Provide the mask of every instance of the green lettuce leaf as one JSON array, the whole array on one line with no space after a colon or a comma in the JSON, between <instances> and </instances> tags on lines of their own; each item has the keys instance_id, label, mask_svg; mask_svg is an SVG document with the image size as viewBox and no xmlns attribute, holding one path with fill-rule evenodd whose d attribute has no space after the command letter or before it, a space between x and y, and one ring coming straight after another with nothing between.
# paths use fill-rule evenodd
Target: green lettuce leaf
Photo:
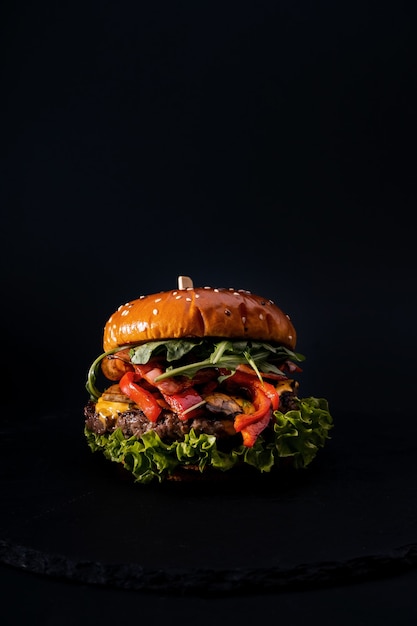
<instances>
[{"instance_id":1,"label":"green lettuce leaf","mask_svg":"<svg viewBox=\"0 0 417 626\"><path fill-rule=\"evenodd\" d=\"M182 375L192 378L201 369L214 367L228 369L233 373L240 364L250 365L260 376L260 372L273 372L277 374L282 374L279 365L285 361L290 359L301 362L305 359L304 355L292 351L282 346L274 346L263 342L222 340L214 343L208 340L203 340L197 343L180 340L174 344L184 344L184 355L197 346L196 355L201 358L192 362L173 364L167 368L165 373L154 379L158 382L170 377ZM144 345L132 351L131 357L132 363L139 363L139 359L143 359L145 354L150 358L153 351L159 351L162 344L164 343L167 350L167 361L171 342L149 342L145 351ZM170 362L181 359L174 359L171 352ZM176 354L181 354L178 346ZM154 343L158 344L153 348Z\"/></svg>"},{"instance_id":2,"label":"green lettuce leaf","mask_svg":"<svg viewBox=\"0 0 417 626\"><path fill-rule=\"evenodd\" d=\"M310 397L299 401L299 409L289 411L285 414L278 411L274 412L276 422L274 426L276 451L279 457L284 458L292 457L295 468L306 467L314 459L319 449L323 447L329 436L329 431L333 426L333 421L328 409L327 400Z\"/></svg>"},{"instance_id":3,"label":"green lettuce leaf","mask_svg":"<svg viewBox=\"0 0 417 626\"><path fill-rule=\"evenodd\" d=\"M151 359L152 355L163 354L168 362L177 361L200 345L201 345L202 341L190 341L181 339L179 340L169 340L153 341L135 347L130 350L131 363L136 364L145 364Z\"/></svg>"},{"instance_id":4,"label":"green lettuce leaf","mask_svg":"<svg viewBox=\"0 0 417 626\"><path fill-rule=\"evenodd\" d=\"M272 468L279 465L281 460L291 458L293 467L306 469L329 438L329 432L333 425L333 421L328 409L327 400L312 397L299 400L299 408L285 413L274 411L275 422L273 428L261 434L251 449L240 445L229 452L219 451L215 436L203 434L197 435L192 428L183 440L166 445L153 430L143 434L140 438L132 437L126 439L119 428L110 434L99 435L85 429L85 433L89 447L93 452L101 451L108 460L122 464L133 476L135 481L143 484L166 479L178 466L196 465L202 473L209 466L221 471L227 471L240 464L245 464L251 466L260 472L270 472Z\"/></svg>"}]
</instances>

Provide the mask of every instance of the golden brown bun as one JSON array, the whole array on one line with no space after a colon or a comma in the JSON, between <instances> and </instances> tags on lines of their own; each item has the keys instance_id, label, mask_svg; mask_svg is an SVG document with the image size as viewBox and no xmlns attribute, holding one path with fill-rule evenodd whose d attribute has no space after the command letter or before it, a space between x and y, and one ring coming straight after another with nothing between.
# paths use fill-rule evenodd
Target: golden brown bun
<instances>
[{"instance_id":1,"label":"golden brown bun","mask_svg":"<svg viewBox=\"0 0 417 626\"><path fill-rule=\"evenodd\" d=\"M113 314L105 325L103 341L103 347L105 351L124 345L143 343L156 340L211 337L235 339L250 339L281 344L291 349L296 346L296 331L288 316L270 300L243 290L188 287L141 297L123 305Z\"/></svg>"}]
</instances>

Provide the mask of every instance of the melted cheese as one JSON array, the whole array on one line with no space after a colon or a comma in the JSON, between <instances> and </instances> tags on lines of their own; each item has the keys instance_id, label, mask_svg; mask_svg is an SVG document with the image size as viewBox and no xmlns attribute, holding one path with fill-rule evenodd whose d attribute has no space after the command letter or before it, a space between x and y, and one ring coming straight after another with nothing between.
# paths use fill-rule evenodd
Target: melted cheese
<instances>
[{"instance_id":1,"label":"melted cheese","mask_svg":"<svg viewBox=\"0 0 417 626\"><path fill-rule=\"evenodd\" d=\"M292 392L294 391L294 380L288 379L286 380L282 380L278 382L276 386L276 390L279 395L283 392L287 391Z\"/></svg>"},{"instance_id":2,"label":"melted cheese","mask_svg":"<svg viewBox=\"0 0 417 626\"><path fill-rule=\"evenodd\" d=\"M238 396L232 396L233 400L241 407L243 413L247 415L255 412L255 409L253 403L246 399L242 397Z\"/></svg>"},{"instance_id":3,"label":"melted cheese","mask_svg":"<svg viewBox=\"0 0 417 626\"><path fill-rule=\"evenodd\" d=\"M125 402L119 402L106 400L99 398L96 404L95 408L100 418L108 419L109 417L114 419L118 417L118 414L127 411L130 407L129 403Z\"/></svg>"}]
</instances>

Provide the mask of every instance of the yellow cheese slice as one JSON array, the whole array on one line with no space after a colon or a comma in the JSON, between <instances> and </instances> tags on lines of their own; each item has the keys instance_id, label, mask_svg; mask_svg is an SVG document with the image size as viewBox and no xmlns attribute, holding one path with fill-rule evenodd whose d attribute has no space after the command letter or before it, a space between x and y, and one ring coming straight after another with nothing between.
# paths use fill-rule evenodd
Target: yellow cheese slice
<instances>
[{"instance_id":1,"label":"yellow cheese slice","mask_svg":"<svg viewBox=\"0 0 417 626\"><path fill-rule=\"evenodd\" d=\"M96 404L96 411L100 417L107 418L117 418L119 413L127 411L130 407L130 403L122 402L110 401L99 398Z\"/></svg>"}]
</instances>

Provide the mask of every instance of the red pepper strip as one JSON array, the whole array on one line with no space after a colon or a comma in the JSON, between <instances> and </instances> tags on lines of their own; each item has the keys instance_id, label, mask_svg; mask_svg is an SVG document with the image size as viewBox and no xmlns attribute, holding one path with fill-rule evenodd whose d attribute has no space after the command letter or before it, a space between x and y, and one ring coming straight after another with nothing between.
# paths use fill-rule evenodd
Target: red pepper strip
<instances>
[{"instance_id":1,"label":"red pepper strip","mask_svg":"<svg viewBox=\"0 0 417 626\"><path fill-rule=\"evenodd\" d=\"M254 444L259 434L268 426L271 417L271 413L269 410L264 416L254 423L250 424L241 430L241 432L243 439L243 444L247 447L252 447Z\"/></svg>"},{"instance_id":2,"label":"red pepper strip","mask_svg":"<svg viewBox=\"0 0 417 626\"><path fill-rule=\"evenodd\" d=\"M202 397L192 388L188 388L179 393L173 394L163 394L164 398L174 412L177 413L179 418L184 421L196 416L198 407L194 410L188 411L191 407L203 402Z\"/></svg>"},{"instance_id":3,"label":"red pepper strip","mask_svg":"<svg viewBox=\"0 0 417 626\"><path fill-rule=\"evenodd\" d=\"M143 377L146 381L154 385L159 390L167 404L178 416L182 421L194 418L198 413L196 406L196 410L190 410L194 406L204 402L202 397L191 386L192 382L188 381L178 381L171 379L164 380L160 382L155 382L155 379L164 372L161 367L157 364L150 362L145 365L135 365L135 369L139 377Z\"/></svg>"},{"instance_id":4,"label":"red pepper strip","mask_svg":"<svg viewBox=\"0 0 417 626\"><path fill-rule=\"evenodd\" d=\"M262 382L254 375L247 374L242 372L237 372L228 380L232 383L235 383L241 387L245 388L250 393L252 402L255 408L255 412L250 414L241 414L237 415L234 421L234 427L237 432L241 431L249 425L259 421L267 414L270 418L271 409L276 410L279 404L279 396L274 386L270 383Z\"/></svg>"},{"instance_id":5,"label":"red pepper strip","mask_svg":"<svg viewBox=\"0 0 417 626\"><path fill-rule=\"evenodd\" d=\"M261 419L268 413L270 416L271 402L267 395L263 391L254 389L254 393L252 393L252 402L255 408L255 412L248 414L241 413L236 416L234 422L234 428L238 433L251 424L255 423Z\"/></svg>"},{"instance_id":6,"label":"red pepper strip","mask_svg":"<svg viewBox=\"0 0 417 626\"><path fill-rule=\"evenodd\" d=\"M260 387L269 398L271 402L272 408L274 411L278 409L279 403L279 395L274 385L271 384L264 381L263 383L256 381L255 385Z\"/></svg>"},{"instance_id":7,"label":"red pepper strip","mask_svg":"<svg viewBox=\"0 0 417 626\"><path fill-rule=\"evenodd\" d=\"M185 387L185 382L179 382L173 379L169 379L156 383L155 379L165 371L158 365L156 365L150 361L147 365L135 365L135 371L148 382L158 388L161 393L171 394L179 392Z\"/></svg>"},{"instance_id":8,"label":"red pepper strip","mask_svg":"<svg viewBox=\"0 0 417 626\"><path fill-rule=\"evenodd\" d=\"M140 408L148 419L152 422L156 422L162 410L152 393L141 387L136 385L134 381L138 381L142 378L140 374L133 372L126 372L119 382L119 384L121 391L134 401Z\"/></svg>"},{"instance_id":9,"label":"red pepper strip","mask_svg":"<svg viewBox=\"0 0 417 626\"><path fill-rule=\"evenodd\" d=\"M266 380L261 381L255 373L251 374L241 371L236 371L234 375L229 378L228 380L237 385L246 389L255 396L258 389L268 396L272 404L272 409L277 410L279 403L279 395L274 385L265 381Z\"/></svg>"}]
</instances>

